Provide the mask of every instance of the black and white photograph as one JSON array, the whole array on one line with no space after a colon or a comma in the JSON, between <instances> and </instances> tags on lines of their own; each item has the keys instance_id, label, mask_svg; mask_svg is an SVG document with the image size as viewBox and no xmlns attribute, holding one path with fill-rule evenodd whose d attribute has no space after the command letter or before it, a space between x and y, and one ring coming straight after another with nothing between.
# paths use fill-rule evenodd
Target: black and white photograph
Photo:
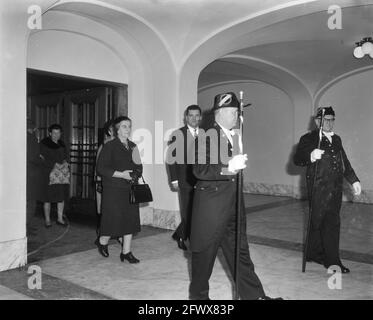
<instances>
[{"instance_id":1,"label":"black and white photograph","mask_svg":"<svg viewBox=\"0 0 373 320\"><path fill-rule=\"evenodd\" d=\"M373 0L362 0L0 0L0 300L119 300L136 303L127 307L139 319L171 319L213 315L230 320L251 305L244 300L267 300L279 306L291 301L348 300L373 300ZM257 302L255 307L266 309L266 302Z\"/></svg>"}]
</instances>

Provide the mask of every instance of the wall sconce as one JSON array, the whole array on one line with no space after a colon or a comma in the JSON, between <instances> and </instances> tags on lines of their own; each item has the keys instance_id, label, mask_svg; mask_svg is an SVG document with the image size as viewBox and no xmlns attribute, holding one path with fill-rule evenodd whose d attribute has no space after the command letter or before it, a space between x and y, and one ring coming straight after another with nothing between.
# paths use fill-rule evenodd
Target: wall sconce
<instances>
[{"instance_id":1,"label":"wall sconce","mask_svg":"<svg viewBox=\"0 0 373 320\"><path fill-rule=\"evenodd\" d=\"M360 42L356 42L356 47L353 52L354 57L359 59L364 57L365 55L369 55L373 60L373 41L372 37L364 37Z\"/></svg>"}]
</instances>

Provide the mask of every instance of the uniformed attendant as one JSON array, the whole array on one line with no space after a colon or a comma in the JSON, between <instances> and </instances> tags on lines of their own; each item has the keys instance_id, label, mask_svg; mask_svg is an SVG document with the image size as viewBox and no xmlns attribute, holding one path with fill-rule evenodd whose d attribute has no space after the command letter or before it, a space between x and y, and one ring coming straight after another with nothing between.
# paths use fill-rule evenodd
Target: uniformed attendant
<instances>
[{"instance_id":1,"label":"uniformed attendant","mask_svg":"<svg viewBox=\"0 0 373 320\"><path fill-rule=\"evenodd\" d=\"M193 167L193 172L197 180L194 194L190 248L192 252L192 274L190 286L190 299L209 300L209 282L219 246L221 248L226 259L231 273L233 276L235 263L236 227L237 179L239 170L246 167L247 155L239 154L236 150L238 146L237 134L232 137L231 130L237 122L239 103L234 93L219 94L215 98L213 107L215 123L204 135L201 129L198 139L198 146L197 163ZM265 295L261 282L255 272L253 263L250 256L246 232L246 218L244 212L243 195L241 205L242 210L241 221L239 289L239 295L241 299L272 299Z\"/></svg>"},{"instance_id":2,"label":"uniformed attendant","mask_svg":"<svg viewBox=\"0 0 373 320\"><path fill-rule=\"evenodd\" d=\"M306 176L309 204L312 209L311 224L309 234L309 240L307 261L312 261L323 265L327 268L332 265L339 265L342 273L347 273L351 271L341 263L339 252L340 224L340 210L342 201L343 177L352 185L356 196L361 193L361 185L345 153L340 136L334 134L333 129L335 118L335 113L332 107L322 108L318 108L315 118L316 127L320 128L322 113L323 108L324 110L324 120L320 148L318 149L319 134L320 130L314 130L306 134L301 137L294 156L294 164L300 166L307 166ZM317 172L316 181L314 180L316 164L317 164Z\"/></svg>"}]
</instances>

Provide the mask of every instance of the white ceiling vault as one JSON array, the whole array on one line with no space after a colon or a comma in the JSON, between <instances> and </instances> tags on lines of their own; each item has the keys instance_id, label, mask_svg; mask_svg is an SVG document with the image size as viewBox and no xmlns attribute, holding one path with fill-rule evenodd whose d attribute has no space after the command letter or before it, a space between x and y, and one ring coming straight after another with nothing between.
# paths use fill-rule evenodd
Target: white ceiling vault
<instances>
[{"instance_id":1,"label":"white ceiling vault","mask_svg":"<svg viewBox=\"0 0 373 320\"><path fill-rule=\"evenodd\" d=\"M217 82L250 79L265 81L284 88L293 81L298 82L314 98L332 82L352 72L373 67L373 58L355 59L352 54L355 43L365 36L373 36L373 1L355 0L305 0L301 1L269 0L111 0L98 1L94 0L72 1L66 0L54 1L42 1L44 7L52 11L64 11L97 21L136 41L155 63L157 58L167 56L178 74L192 66L202 71L199 81L199 87L207 86ZM342 30L329 30L327 23L329 17L328 8L332 5L339 5L342 9Z\"/></svg>"}]
</instances>

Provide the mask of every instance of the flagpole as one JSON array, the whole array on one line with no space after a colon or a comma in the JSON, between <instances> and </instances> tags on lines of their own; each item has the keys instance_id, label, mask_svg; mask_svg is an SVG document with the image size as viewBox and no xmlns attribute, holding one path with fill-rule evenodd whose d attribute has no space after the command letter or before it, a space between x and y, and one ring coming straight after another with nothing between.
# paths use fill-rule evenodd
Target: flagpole
<instances>
[{"instance_id":1,"label":"flagpole","mask_svg":"<svg viewBox=\"0 0 373 320\"><path fill-rule=\"evenodd\" d=\"M302 272L304 273L306 269L306 263L308 251L309 243L309 239L310 229L312 225L313 200L315 187L316 179L318 168L318 164L319 160L316 160L314 174L312 189L310 202L309 207L308 223L307 224L306 236L304 245L303 249L302 268ZM319 131L319 139L317 148L320 149L324 120L325 108L322 108L322 113Z\"/></svg>"},{"instance_id":2,"label":"flagpole","mask_svg":"<svg viewBox=\"0 0 373 320\"><path fill-rule=\"evenodd\" d=\"M242 205L241 207L242 199L243 172L242 168L238 173L237 180L237 194L236 199L237 197L236 208L236 239L235 262L235 283L234 300L239 300L239 274L240 250L241 228L241 219L242 211L241 213ZM240 91L240 100L239 115L238 119L239 123L239 150L240 154L243 154L243 143L242 139L243 133L243 91Z\"/></svg>"}]
</instances>

